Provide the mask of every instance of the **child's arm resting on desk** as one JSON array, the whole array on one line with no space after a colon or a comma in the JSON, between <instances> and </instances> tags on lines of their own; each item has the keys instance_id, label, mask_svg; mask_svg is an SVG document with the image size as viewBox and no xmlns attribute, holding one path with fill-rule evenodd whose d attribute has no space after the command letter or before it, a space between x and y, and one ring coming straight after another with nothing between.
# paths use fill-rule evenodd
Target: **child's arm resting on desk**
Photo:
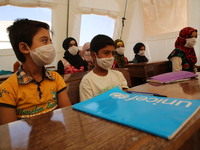
<instances>
[{"instance_id":1,"label":"child's arm resting on desk","mask_svg":"<svg viewBox=\"0 0 200 150\"><path fill-rule=\"evenodd\" d=\"M17 120L16 111L16 110L17 109L8 107L0 106L0 125L15 121Z\"/></svg>"}]
</instances>

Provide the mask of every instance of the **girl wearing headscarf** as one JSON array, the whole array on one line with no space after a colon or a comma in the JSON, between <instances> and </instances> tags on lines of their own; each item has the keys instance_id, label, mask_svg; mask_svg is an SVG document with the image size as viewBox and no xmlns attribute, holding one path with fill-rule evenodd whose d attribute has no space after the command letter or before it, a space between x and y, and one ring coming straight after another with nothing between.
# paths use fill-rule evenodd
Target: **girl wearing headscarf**
<instances>
[{"instance_id":1,"label":"girl wearing headscarf","mask_svg":"<svg viewBox=\"0 0 200 150\"><path fill-rule=\"evenodd\" d=\"M172 71L181 71L179 70L189 71L193 72L194 71L194 67L197 61L197 58L194 50L194 46L196 43L197 34L197 30L191 27L185 27L180 31L179 36L176 41L175 44L175 49L169 54L168 58L172 63Z\"/></svg>"},{"instance_id":2,"label":"girl wearing headscarf","mask_svg":"<svg viewBox=\"0 0 200 150\"><path fill-rule=\"evenodd\" d=\"M132 62L135 63L149 62L148 61L148 60L145 55L145 45L144 44L139 42L139 43L136 44L133 48L133 50L135 54L135 56Z\"/></svg>"},{"instance_id":3,"label":"girl wearing headscarf","mask_svg":"<svg viewBox=\"0 0 200 150\"><path fill-rule=\"evenodd\" d=\"M88 69L90 70L94 68L94 62L91 56L90 46L90 42L86 42L83 46L81 52L80 50L80 55L83 59L84 60L88 63Z\"/></svg>"},{"instance_id":4,"label":"girl wearing headscarf","mask_svg":"<svg viewBox=\"0 0 200 150\"><path fill-rule=\"evenodd\" d=\"M83 60L79 54L79 51L77 45L78 45L75 39L71 37L69 37L64 40L62 45L65 50L64 56L58 63L57 70L58 68L58 73L62 75L64 74L71 73L82 72L88 70L87 65L88 65L86 61Z\"/></svg>"},{"instance_id":5,"label":"girl wearing headscarf","mask_svg":"<svg viewBox=\"0 0 200 150\"><path fill-rule=\"evenodd\" d=\"M124 50L125 50L124 46L124 42L122 40L118 39L116 41L115 39L115 44L116 50L113 54L114 58L115 58L114 63L112 67L113 68L125 68L128 63L128 59L124 56Z\"/></svg>"}]
</instances>

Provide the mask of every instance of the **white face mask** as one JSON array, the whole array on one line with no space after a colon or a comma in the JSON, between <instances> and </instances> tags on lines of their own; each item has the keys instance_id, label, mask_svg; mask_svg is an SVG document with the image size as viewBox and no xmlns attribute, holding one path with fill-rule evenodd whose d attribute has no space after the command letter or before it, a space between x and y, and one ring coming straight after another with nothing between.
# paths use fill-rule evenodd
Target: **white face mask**
<instances>
[{"instance_id":1,"label":"white face mask","mask_svg":"<svg viewBox=\"0 0 200 150\"><path fill-rule=\"evenodd\" d=\"M49 44L47 45L41 46L33 50L30 50L30 55L33 60L37 66L42 66L50 64L54 61L56 53L53 44Z\"/></svg>"},{"instance_id":2,"label":"white face mask","mask_svg":"<svg viewBox=\"0 0 200 150\"><path fill-rule=\"evenodd\" d=\"M70 54L74 56L75 55L78 53L78 47L77 46L73 46L68 49L68 50Z\"/></svg>"},{"instance_id":3,"label":"white face mask","mask_svg":"<svg viewBox=\"0 0 200 150\"><path fill-rule=\"evenodd\" d=\"M123 55L125 50L125 48L124 47L120 47L116 49L117 53L121 55Z\"/></svg>"},{"instance_id":4,"label":"white face mask","mask_svg":"<svg viewBox=\"0 0 200 150\"><path fill-rule=\"evenodd\" d=\"M145 55L145 51L144 50L140 50L142 51L139 51L138 55L143 56Z\"/></svg>"},{"instance_id":5,"label":"white face mask","mask_svg":"<svg viewBox=\"0 0 200 150\"><path fill-rule=\"evenodd\" d=\"M196 38L194 37L192 38L187 38L186 41L185 47L192 48L195 46L196 42Z\"/></svg>"},{"instance_id":6,"label":"white face mask","mask_svg":"<svg viewBox=\"0 0 200 150\"><path fill-rule=\"evenodd\" d=\"M114 62L114 57L111 57L107 58L96 58L96 59L98 66L102 68L103 69L107 70L111 68Z\"/></svg>"}]
</instances>

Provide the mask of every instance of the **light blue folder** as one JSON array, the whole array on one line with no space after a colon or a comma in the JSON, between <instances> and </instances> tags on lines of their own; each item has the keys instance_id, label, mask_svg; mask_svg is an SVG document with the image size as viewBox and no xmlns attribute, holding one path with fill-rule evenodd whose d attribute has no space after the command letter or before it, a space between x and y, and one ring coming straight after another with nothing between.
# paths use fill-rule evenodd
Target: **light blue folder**
<instances>
[{"instance_id":1,"label":"light blue folder","mask_svg":"<svg viewBox=\"0 0 200 150\"><path fill-rule=\"evenodd\" d=\"M192 100L173 98L161 97L144 95L136 94L131 94L123 92L120 88L116 87L104 93L93 98L76 104L72 106L72 108L80 111L112 121L118 123L140 130L168 139L172 139L175 135L181 128L200 108L200 100Z\"/></svg>"}]
</instances>

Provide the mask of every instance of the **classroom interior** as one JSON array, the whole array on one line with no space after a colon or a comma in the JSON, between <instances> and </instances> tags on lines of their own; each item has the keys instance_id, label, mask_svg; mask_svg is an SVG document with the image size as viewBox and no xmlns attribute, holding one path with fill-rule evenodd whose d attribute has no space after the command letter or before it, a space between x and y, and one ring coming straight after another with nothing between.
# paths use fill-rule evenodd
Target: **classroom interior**
<instances>
[{"instance_id":1,"label":"classroom interior","mask_svg":"<svg viewBox=\"0 0 200 150\"><path fill-rule=\"evenodd\" d=\"M199 77L191 80L172 84L157 86L152 86L146 82L147 78L160 74L170 72L169 63L167 57L174 48L174 43L178 36L180 30L185 27L189 26L198 30L197 44L194 47L197 58L197 66L200 66L200 42L199 44L200 15L199 11L200 5L200 0L108 0L36 0L20 0L16 1L8 0L0 0L0 6L10 5L20 7L42 7L51 9L51 27L54 33L52 38L56 51L56 57L54 61L51 65L45 66L50 70L56 71L57 63L63 56L64 50L62 46L63 40L67 37L72 37L76 39L80 50L83 45L80 38L81 30L81 23L82 15L87 15L92 14L106 16L114 20L113 34L112 39L122 39L125 44L125 55L131 62L134 56L133 47L138 41L144 43L146 47L145 55L149 59L149 63L142 63L136 64L130 63L124 68L117 68L123 74L129 86L132 90L162 94L169 97L195 100L200 99L200 86ZM18 121L13 123L0 126L0 132L5 133L0 136L0 149L90 149L132 149L136 150L157 149L185 150L189 149L194 150L200 149L199 143L200 135L200 110L198 110L194 116L178 134L172 140L168 140L134 129L86 114L74 110L71 108L64 108L37 118L28 119L28 121ZM71 74L64 74L63 77L68 86L68 94L72 104L79 103L79 85L82 79L88 72L88 71ZM15 54L11 48L0 49L0 70L13 72L13 65L17 60ZM10 74L0 75L0 84L8 78L12 73ZM53 131L54 136L45 130L49 126L49 132ZM37 121L40 119L47 124ZM32 127L35 121L36 123L33 129ZM42 139L36 139L39 135ZM0 37L0 44L2 42ZM54 126L57 131L54 130Z\"/></svg>"}]
</instances>

